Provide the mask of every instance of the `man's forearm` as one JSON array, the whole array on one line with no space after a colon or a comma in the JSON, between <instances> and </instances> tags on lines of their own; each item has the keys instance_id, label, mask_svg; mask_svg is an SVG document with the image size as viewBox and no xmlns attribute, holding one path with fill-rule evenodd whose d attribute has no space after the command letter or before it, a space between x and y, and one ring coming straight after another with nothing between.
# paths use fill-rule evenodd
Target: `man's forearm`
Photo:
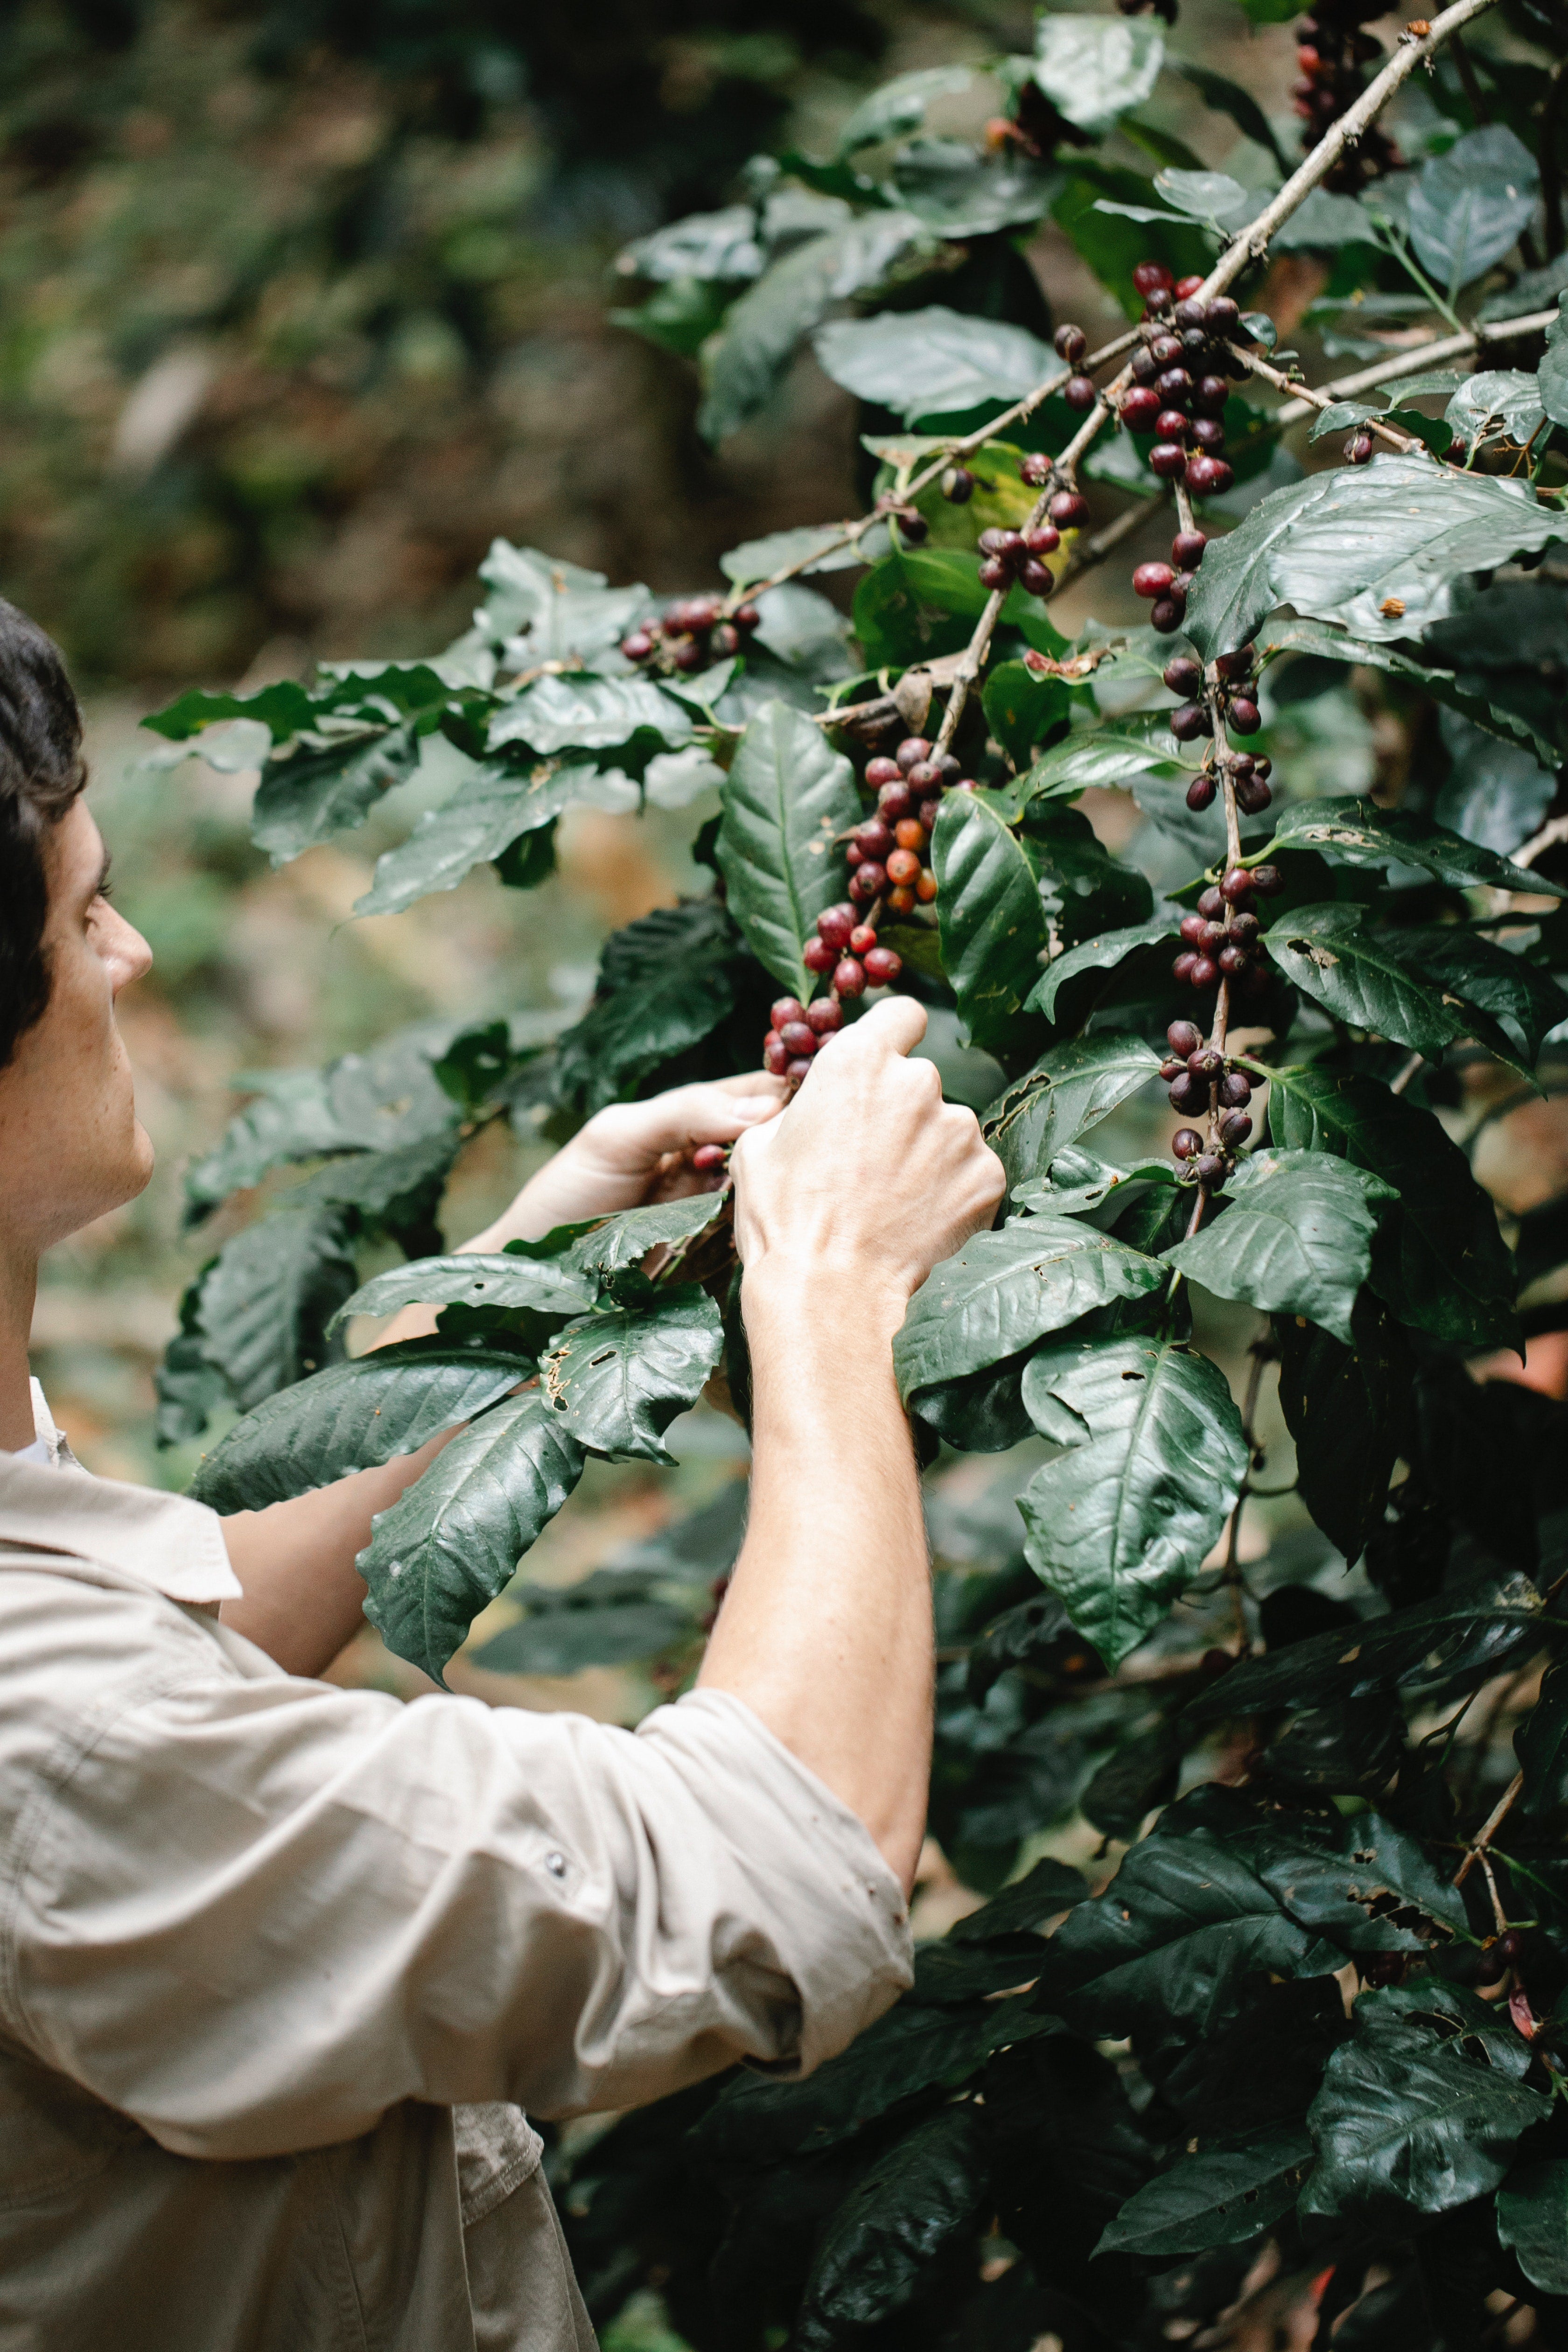
<instances>
[{"instance_id":1,"label":"man's forearm","mask_svg":"<svg viewBox=\"0 0 1568 2352\"><path fill-rule=\"evenodd\" d=\"M752 1360L754 1450L748 1533L699 1679L737 1696L864 1821L892 1869L910 1885L923 1835L931 1739L933 1641L930 1573L917 1466L892 1374L891 1340L907 1304L896 1287L879 1294L847 1272L827 1274L768 1259L744 1276L743 1305Z\"/></svg>"}]
</instances>

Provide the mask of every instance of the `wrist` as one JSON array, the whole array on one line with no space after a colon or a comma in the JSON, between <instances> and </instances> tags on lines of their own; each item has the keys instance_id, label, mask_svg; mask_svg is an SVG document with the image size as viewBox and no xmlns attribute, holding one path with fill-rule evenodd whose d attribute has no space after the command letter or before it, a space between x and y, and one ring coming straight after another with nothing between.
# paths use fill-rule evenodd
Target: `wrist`
<instances>
[{"instance_id":1,"label":"wrist","mask_svg":"<svg viewBox=\"0 0 1568 2352\"><path fill-rule=\"evenodd\" d=\"M742 1310L749 1330L763 1326L809 1323L814 1328L832 1333L836 1345L841 1333L852 1332L860 1344L879 1340L889 1342L908 1314L910 1287L889 1270L871 1269L861 1264L838 1264L817 1255L798 1258L786 1252L766 1251L749 1259L744 1266L742 1291Z\"/></svg>"}]
</instances>

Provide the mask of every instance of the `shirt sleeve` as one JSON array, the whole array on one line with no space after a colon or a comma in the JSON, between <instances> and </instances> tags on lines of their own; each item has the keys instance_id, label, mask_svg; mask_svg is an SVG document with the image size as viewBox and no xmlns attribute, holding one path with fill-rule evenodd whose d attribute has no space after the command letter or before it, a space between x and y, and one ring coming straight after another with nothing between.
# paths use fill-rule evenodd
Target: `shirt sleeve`
<instances>
[{"instance_id":1,"label":"shirt sleeve","mask_svg":"<svg viewBox=\"0 0 1568 2352\"><path fill-rule=\"evenodd\" d=\"M634 1734L572 1715L534 1715L447 1696L410 1703L275 1675L249 1681L216 1670L118 1710L35 1812L38 1825L16 1885L10 1966L14 2013L36 2053L138 2121L166 2148L198 2158L242 2158L297 2150L358 2136L397 2101L513 2102L546 2117L641 2104L742 2058L803 2074L844 2046L911 1980L903 1892L859 1821L732 1696L702 1690L658 1710Z\"/></svg>"}]
</instances>

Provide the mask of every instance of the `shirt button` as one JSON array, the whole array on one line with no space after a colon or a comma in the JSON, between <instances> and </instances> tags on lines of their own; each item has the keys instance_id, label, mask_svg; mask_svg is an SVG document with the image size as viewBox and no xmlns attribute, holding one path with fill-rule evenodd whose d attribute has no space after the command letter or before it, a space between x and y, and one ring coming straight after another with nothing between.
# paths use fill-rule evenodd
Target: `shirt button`
<instances>
[{"instance_id":1,"label":"shirt button","mask_svg":"<svg viewBox=\"0 0 1568 2352\"><path fill-rule=\"evenodd\" d=\"M558 1851L551 1851L544 1856L544 1864L547 1871L559 1880L566 1875L567 1866L565 1857Z\"/></svg>"}]
</instances>

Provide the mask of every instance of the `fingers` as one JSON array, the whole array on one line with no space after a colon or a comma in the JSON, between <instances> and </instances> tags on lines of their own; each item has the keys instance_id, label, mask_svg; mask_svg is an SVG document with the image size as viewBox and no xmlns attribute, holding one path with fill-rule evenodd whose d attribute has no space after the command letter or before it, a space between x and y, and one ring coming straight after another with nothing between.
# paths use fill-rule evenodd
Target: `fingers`
<instances>
[{"instance_id":1,"label":"fingers","mask_svg":"<svg viewBox=\"0 0 1568 2352\"><path fill-rule=\"evenodd\" d=\"M889 997L865 1013L850 1026L836 1034L827 1041L836 1053L849 1048L906 1056L923 1038L928 1024L925 1009L910 996Z\"/></svg>"}]
</instances>

